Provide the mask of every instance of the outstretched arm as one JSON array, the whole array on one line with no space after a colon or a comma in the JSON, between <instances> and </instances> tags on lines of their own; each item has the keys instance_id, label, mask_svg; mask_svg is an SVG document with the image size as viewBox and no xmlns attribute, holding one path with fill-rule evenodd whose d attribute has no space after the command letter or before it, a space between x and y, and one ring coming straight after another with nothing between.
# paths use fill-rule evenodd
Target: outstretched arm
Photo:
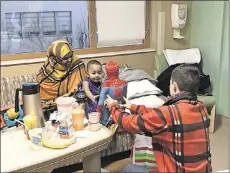
<instances>
[{"instance_id":1,"label":"outstretched arm","mask_svg":"<svg viewBox=\"0 0 230 173\"><path fill-rule=\"evenodd\" d=\"M129 100L127 98L123 97L126 103L124 105L120 105L130 110L131 114L143 114L148 113L153 111L151 110L155 110L157 111L156 109L148 108L147 108L143 105L139 105L131 104Z\"/></svg>"},{"instance_id":2,"label":"outstretched arm","mask_svg":"<svg viewBox=\"0 0 230 173\"><path fill-rule=\"evenodd\" d=\"M132 133L139 134L143 133L153 135L162 132L167 129L167 123L162 110L160 109L152 109L152 110L142 114L129 114L125 112L120 109L119 108L116 103L114 103L108 107L112 115L114 121L119 124L122 128Z\"/></svg>"},{"instance_id":3,"label":"outstretched arm","mask_svg":"<svg viewBox=\"0 0 230 173\"><path fill-rule=\"evenodd\" d=\"M121 110L119 105L115 102L114 101L110 101L111 98L110 98L106 100L106 103L112 115L114 121L117 123L126 130L132 133L139 134L144 133L150 135L150 136L165 131L167 128L167 122L165 117L165 113L166 115L168 114L167 107L156 108L154 109L148 109L143 107L139 107L141 111L137 110L138 106L134 105L131 105L131 109L135 109L135 111L140 113L134 114L129 114Z\"/></svg>"},{"instance_id":4,"label":"outstretched arm","mask_svg":"<svg viewBox=\"0 0 230 173\"><path fill-rule=\"evenodd\" d=\"M87 97L91 100L95 102L95 100L97 96L94 96L91 92L89 88L89 84L88 81L83 81L83 82L82 86L85 93Z\"/></svg>"}]
</instances>

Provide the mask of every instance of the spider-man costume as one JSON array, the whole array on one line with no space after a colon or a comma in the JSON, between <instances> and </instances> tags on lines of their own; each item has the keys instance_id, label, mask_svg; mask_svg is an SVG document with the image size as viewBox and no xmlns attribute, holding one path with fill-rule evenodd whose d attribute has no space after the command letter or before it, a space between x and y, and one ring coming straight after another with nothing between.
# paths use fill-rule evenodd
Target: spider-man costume
<instances>
[{"instance_id":1,"label":"spider-man costume","mask_svg":"<svg viewBox=\"0 0 230 173\"><path fill-rule=\"evenodd\" d=\"M122 80L119 79L119 66L116 62L112 61L111 61L106 64L105 69L107 75L109 79L105 81L102 85L101 91L100 94L100 98L98 104L97 110L100 114L101 112L101 122L104 126L106 124L109 118L110 114L108 110L104 105L104 101L106 100L107 94L112 98L117 101L120 102L123 100L123 96L126 96L127 90L127 85L126 81Z\"/></svg>"}]
</instances>

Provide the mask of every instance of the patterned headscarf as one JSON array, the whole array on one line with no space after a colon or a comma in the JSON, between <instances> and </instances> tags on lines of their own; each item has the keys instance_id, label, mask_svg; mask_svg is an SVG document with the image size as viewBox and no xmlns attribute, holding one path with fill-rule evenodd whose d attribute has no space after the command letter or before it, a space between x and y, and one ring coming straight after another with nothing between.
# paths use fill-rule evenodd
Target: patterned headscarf
<instances>
[{"instance_id":1,"label":"patterned headscarf","mask_svg":"<svg viewBox=\"0 0 230 173\"><path fill-rule=\"evenodd\" d=\"M78 57L73 53L73 49L71 45L65 40L56 40L48 47L47 54L47 59L43 67L43 71L47 74L53 73L49 76L55 80L62 80L65 75L67 74L68 70L65 65L63 61L63 59L68 53L72 53L72 61L70 69L70 71L73 70L73 69L77 64Z\"/></svg>"},{"instance_id":2,"label":"patterned headscarf","mask_svg":"<svg viewBox=\"0 0 230 173\"><path fill-rule=\"evenodd\" d=\"M41 68L37 76L37 82L39 82L41 89L41 98L44 99L49 99L58 97L64 95L73 91L86 75L84 63L76 56L71 45L65 40L56 40L48 47L47 54L47 58L44 64ZM71 63L69 67L67 67L65 63L67 63L62 59L68 54L72 55L71 59Z\"/></svg>"}]
</instances>

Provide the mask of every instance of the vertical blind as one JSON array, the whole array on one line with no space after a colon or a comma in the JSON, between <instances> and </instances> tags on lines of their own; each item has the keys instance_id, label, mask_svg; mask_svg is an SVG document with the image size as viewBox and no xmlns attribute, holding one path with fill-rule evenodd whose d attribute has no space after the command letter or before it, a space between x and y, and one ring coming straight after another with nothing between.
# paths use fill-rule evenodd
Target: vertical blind
<instances>
[{"instance_id":1,"label":"vertical blind","mask_svg":"<svg viewBox=\"0 0 230 173\"><path fill-rule=\"evenodd\" d=\"M146 20L146 1L96 1L96 10L97 32L98 41L97 46L99 47L118 46L142 44L145 38L146 32L145 24Z\"/></svg>"}]
</instances>

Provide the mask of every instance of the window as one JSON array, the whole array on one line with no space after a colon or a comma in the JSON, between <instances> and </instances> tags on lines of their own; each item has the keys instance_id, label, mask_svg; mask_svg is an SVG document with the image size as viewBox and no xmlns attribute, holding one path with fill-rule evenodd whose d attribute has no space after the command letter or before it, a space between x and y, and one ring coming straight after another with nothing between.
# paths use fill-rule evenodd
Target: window
<instances>
[{"instance_id":1,"label":"window","mask_svg":"<svg viewBox=\"0 0 230 173\"><path fill-rule=\"evenodd\" d=\"M71 22L71 12L57 12L57 21L59 29L59 33L62 34L71 34L71 27L72 29Z\"/></svg>"},{"instance_id":2,"label":"window","mask_svg":"<svg viewBox=\"0 0 230 173\"><path fill-rule=\"evenodd\" d=\"M8 34L13 35L13 33L16 33L20 35L22 34L22 30L21 17L20 13L14 13L14 15L11 14L13 13L6 13L5 16L6 28L6 32L7 30Z\"/></svg>"},{"instance_id":3,"label":"window","mask_svg":"<svg viewBox=\"0 0 230 173\"><path fill-rule=\"evenodd\" d=\"M30 13L21 13L21 14L19 13L21 17L20 18L21 26L22 26L21 28L23 37L25 37L29 36L34 35L38 36L39 34L39 14L34 12ZM26 35L23 35L24 34Z\"/></svg>"},{"instance_id":4,"label":"window","mask_svg":"<svg viewBox=\"0 0 230 173\"><path fill-rule=\"evenodd\" d=\"M49 45L55 40L60 39L67 39L75 49L77 54L99 53L113 51L121 51L131 49L137 49L149 47L149 21L150 7L149 2L145 1L72 1L1 1L1 61L10 60L36 58L40 58L46 56L46 51Z\"/></svg>"},{"instance_id":5,"label":"window","mask_svg":"<svg viewBox=\"0 0 230 173\"><path fill-rule=\"evenodd\" d=\"M56 29L56 23L55 12L41 12L39 16L40 16L41 26L41 30L43 35L55 35L57 34Z\"/></svg>"},{"instance_id":6,"label":"window","mask_svg":"<svg viewBox=\"0 0 230 173\"><path fill-rule=\"evenodd\" d=\"M145 37L145 32L146 30L145 25L146 1L96 1L96 14L97 24L98 32L97 30L98 35L97 46L100 47L115 46L122 45L126 45L143 44ZM110 17L104 17L108 15Z\"/></svg>"},{"instance_id":7,"label":"window","mask_svg":"<svg viewBox=\"0 0 230 173\"><path fill-rule=\"evenodd\" d=\"M89 44L88 5L87 1L18 1L3 1L1 5L1 14L2 12L1 18L2 22L1 33L3 36L1 40L1 47L2 55L7 55L22 54L27 53L25 56L29 57L29 53L41 52L45 53L48 47L54 40L61 39L65 39L69 41L76 50L85 49L89 48ZM79 31L83 26L85 30ZM84 33L84 39L82 36ZM20 5L20 9L18 8ZM6 26L4 29L4 25Z\"/></svg>"}]
</instances>

